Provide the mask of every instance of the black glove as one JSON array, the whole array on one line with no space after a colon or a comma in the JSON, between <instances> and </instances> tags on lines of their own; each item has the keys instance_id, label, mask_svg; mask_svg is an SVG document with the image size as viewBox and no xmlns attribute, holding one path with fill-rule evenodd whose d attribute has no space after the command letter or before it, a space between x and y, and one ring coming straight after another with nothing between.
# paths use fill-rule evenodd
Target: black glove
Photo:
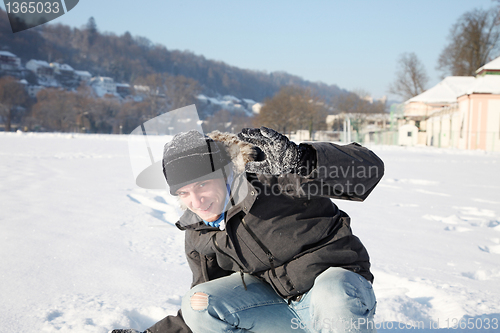
<instances>
[{"instance_id":1,"label":"black glove","mask_svg":"<svg viewBox=\"0 0 500 333\"><path fill-rule=\"evenodd\" d=\"M252 144L260 149L265 155L264 160L248 162L245 167L246 172L264 174L279 175L289 173L297 173L304 176L309 174L315 167L315 153L312 152L313 148L308 145L301 145L299 146L292 142L285 136L270 128L262 127L260 129L246 128L241 131L238 135L239 139Z\"/></svg>"}]
</instances>

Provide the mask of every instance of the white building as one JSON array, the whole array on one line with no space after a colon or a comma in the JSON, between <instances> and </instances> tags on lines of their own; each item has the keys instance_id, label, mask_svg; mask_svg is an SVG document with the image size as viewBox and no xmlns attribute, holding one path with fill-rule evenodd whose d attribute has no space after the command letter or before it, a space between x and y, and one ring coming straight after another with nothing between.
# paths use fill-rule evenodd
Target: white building
<instances>
[{"instance_id":1,"label":"white building","mask_svg":"<svg viewBox=\"0 0 500 333\"><path fill-rule=\"evenodd\" d=\"M408 100L404 104L404 117L408 124L417 126L419 129L417 142L421 145L427 144L428 137L427 133L428 127L427 119L435 112L457 104L457 97L461 96L474 81L475 77L469 77L451 76L446 78L435 86L416 96Z\"/></svg>"},{"instance_id":2,"label":"white building","mask_svg":"<svg viewBox=\"0 0 500 333\"><path fill-rule=\"evenodd\" d=\"M131 87L129 84L125 83L116 83L116 91L120 96L124 98L129 95L131 94Z\"/></svg>"},{"instance_id":3,"label":"white building","mask_svg":"<svg viewBox=\"0 0 500 333\"><path fill-rule=\"evenodd\" d=\"M478 149L490 151L500 151L500 75L487 75L476 77L475 82L459 97L454 105L435 112L428 118L427 144L439 147L452 147L462 149Z\"/></svg>"},{"instance_id":4,"label":"white building","mask_svg":"<svg viewBox=\"0 0 500 333\"><path fill-rule=\"evenodd\" d=\"M421 120L419 126L420 130L418 143L439 147L447 147L463 149L477 149L489 151L500 151L500 56L476 70L477 77L447 77L436 86L419 95L412 98L405 103L405 117L411 125L416 124L417 120Z\"/></svg>"},{"instance_id":5,"label":"white building","mask_svg":"<svg viewBox=\"0 0 500 333\"><path fill-rule=\"evenodd\" d=\"M416 146L418 143L418 132L419 130L415 125L407 124L406 125L400 126L398 130L398 143L399 145L408 146Z\"/></svg>"},{"instance_id":6,"label":"white building","mask_svg":"<svg viewBox=\"0 0 500 333\"><path fill-rule=\"evenodd\" d=\"M264 104L259 103L255 103L252 107L252 112L255 114L259 114L261 109L263 105Z\"/></svg>"},{"instance_id":7,"label":"white building","mask_svg":"<svg viewBox=\"0 0 500 333\"><path fill-rule=\"evenodd\" d=\"M40 90L44 89L44 87L39 85L28 85L27 88L28 95L33 98L36 98L36 96Z\"/></svg>"},{"instance_id":8,"label":"white building","mask_svg":"<svg viewBox=\"0 0 500 333\"><path fill-rule=\"evenodd\" d=\"M99 76L92 78L89 83L89 84L93 89L95 92L99 97L103 97L105 95L116 95L117 93L116 89L116 85L113 79L109 77L104 77Z\"/></svg>"},{"instance_id":9,"label":"white building","mask_svg":"<svg viewBox=\"0 0 500 333\"><path fill-rule=\"evenodd\" d=\"M497 58L481 67L476 71L476 75L478 76L487 75L499 75L500 73L500 57Z\"/></svg>"},{"instance_id":10,"label":"white building","mask_svg":"<svg viewBox=\"0 0 500 333\"><path fill-rule=\"evenodd\" d=\"M74 70L72 67L66 64L62 64L56 63L52 62L54 63L50 63L50 66L54 69L54 73L59 75L68 76L73 76L75 75Z\"/></svg>"},{"instance_id":11,"label":"white building","mask_svg":"<svg viewBox=\"0 0 500 333\"><path fill-rule=\"evenodd\" d=\"M92 77L91 73L90 73L87 71L83 71L75 70L74 72L77 78L78 77L81 83L82 82L83 82L87 84L91 79Z\"/></svg>"},{"instance_id":12,"label":"white building","mask_svg":"<svg viewBox=\"0 0 500 333\"><path fill-rule=\"evenodd\" d=\"M48 62L41 60L30 59L26 64L26 68L34 73L38 76L41 77L49 78L53 78L54 74L54 70L50 65Z\"/></svg>"},{"instance_id":13,"label":"white building","mask_svg":"<svg viewBox=\"0 0 500 333\"><path fill-rule=\"evenodd\" d=\"M13 70L18 69L21 65L21 59L12 53L7 51L0 51L0 69L3 70Z\"/></svg>"}]
</instances>

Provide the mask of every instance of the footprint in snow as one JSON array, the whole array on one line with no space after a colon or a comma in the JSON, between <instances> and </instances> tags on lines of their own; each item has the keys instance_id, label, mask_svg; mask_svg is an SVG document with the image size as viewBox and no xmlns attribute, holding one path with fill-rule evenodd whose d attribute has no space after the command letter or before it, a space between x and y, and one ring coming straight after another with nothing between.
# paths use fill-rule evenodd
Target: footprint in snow
<instances>
[{"instance_id":1,"label":"footprint in snow","mask_svg":"<svg viewBox=\"0 0 500 333\"><path fill-rule=\"evenodd\" d=\"M500 245L496 245L488 246L484 245L486 246L478 246L478 248L482 251L487 253L500 254Z\"/></svg>"},{"instance_id":2,"label":"footprint in snow","mask_svg":"<svg viewBox=\"0 0 500 333\"><path fill-rule=\"evenodd\" d=\"M447 197L451 196L449 194L437 192L425 190L423 189L416 189L416 192L418 192L426 194L440 196Z\"/></svg>"},{"instance_id":3,"label":"footprint in snow","mask_svg":"<svg viewBox=\"0 0 500 333\"><path fill-rule=\"evenodd\" d=\"M486 217L494 217L496 213L492 210L484 209L480 209L476 207L459 207L455 206L452 208L458 209L460 214L464 215L468 215Z\"/></svg>"},{"instance_id":4,"label":"footprint in snow","mask_svg":"<svg viewBox=\"0 0 500 333\"><path fill-rule=\"evenodd\" d=\"M47 314L46 319L48 321L52 321L57 318L62 316L63 314L63 313L57 310L52 310L54 311L51 311Z\"/></svg>"},{"instance_id":5,"label":"footprint in snow","mask_svg":"<svg viewBox=\"0 0 500 333\"><path fill-rule=\"evenodd\" d=\"M161 191L152 191L140 189L136 189L131 193L126 196L134 202L142 205L151 209L150 215L159 220L170 225L174 225L177 220L182 213L180 209L178 204L177 199L167 195L164 196L160 195Z\"/></svg>"},{"instance_id":6,"label":"footprint in snow","mask_svg":"<svg viewBox=\"0 0 500 333\"><path fill-rule=\"evenodd\" d=\"M482 281L490 280L494 278L500 277L500 271L488 270L479 270L471 272L466 272L462 273L462 276L475 280Z\"/></svg>"},{"instance_id":7,"label":"footprint in snow","mask_svg":"<svg viewBox=\"0 0 500 333\"><path fill-rule=\"evenodd\" d=\"M428 214L421 216L425 219L428 220L441 222L450 226L445 227L445 230L450 231L456 231L460 232L472 230L467 226L478 227L488 227L494 230L500 231L500 221L496 220L489 220L488 216L489 217L494 216L494 212L486 210L478 210L477 208L473 208L469 207L458 214L454 214L447 217L440 216ZM465 213L471 214L472 216L461 215Z\"/></svg>"},{"instance_id":8,"label":"footprint in snow","mask_svg":"<svg viewBox=\"0 0 500 333\"><path fill-rule=\"evenodd\" d=\"M443 229L447 231L466 232L471 230L471 229L463 227L455 226L448 226Z\"/></svg>"}]
</instances>

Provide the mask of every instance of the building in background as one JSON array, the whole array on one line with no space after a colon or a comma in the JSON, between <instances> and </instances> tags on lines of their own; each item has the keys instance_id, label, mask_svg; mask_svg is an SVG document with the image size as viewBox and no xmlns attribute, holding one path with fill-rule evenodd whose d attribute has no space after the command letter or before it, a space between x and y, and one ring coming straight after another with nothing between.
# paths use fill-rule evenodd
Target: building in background
<instances>
[{"instance_id":1,"label":"building in background","mask_svg":"<svg viewBox=\"0 0 500 333\"><path fill-rule=\"evenodd\" d=\"M85 83L83 84L88 84L90 81L92 77L91 73L87 72L89 71L84 71L76 70L74 72L76 77L78 77L80 82Z\"/></svg>"},{"instance_id":2,"label":"building in background","mask_svg":"<svg viewBox=\"0 0 500 333\"><path fill-rule=\"evenodd\" d=\"M123 98L125 98L131 94L131 87L129 84L125 83L116 83L116 90L117 94L121 96Z\"/></svg>"},{"instance_id":3,"label":"building in background","mask_svg":"<svg viewBox=\"0 0 500 333\"><path fill-rule=\"evenodd\" d=\"M492 151L500 151L500 75L484 75L477 78L464 94L458 97L456 105L444 109L433 113L428 120L429 127L427 144L431 146L444 147L452 147L462 149L478 149Z\"/></svg>"},{"instance_id":4,"label":"building in background","mask_svg":"<svg viewBox=\"0 0 500 333\"><path fill-rule=\"evenodd\" d=\"M500 151L500 57L478 69L476 77L460 77L454 76L448 77L432 88L419 95L412 98L405 102L404 113L405 118L404 125L414 125L419 128L417 144L424 144L429 146L465 149L478 149L492 151Z\"/></svg>"},{"instance_id":5,"label":"building in background","mask_svg":"<svg viewBox=\"0 0 500 333\"><path fill-rule=\"evenodd\" d=\"M500 57L497 58L481 67L476 71L476 74L479 78L479 76L488 75L500 75Z\"/></svg>"},{"instance_id":6,"label":"building in background","mask_svg":"<svg viewBox=\"0 0 500 333\"><path fill-rule=\"evenodd\" d=\"M72 77L76 74L74 74L74 69L70 66L66 64L60 64L55 62L51 62L53 63L50 63L50 68L51 66L54 70L54 73L60 75L67 77Z\"/></svg>"},{"instance_id":7,"label":"building in background","mask_svg":"<svg viewBox=\"0 0 500 333\"><path fill-rule=\"evenodd\" d=\"M98 76L93 78L89 81L89 85L92 87L96 94L100 97L102 97L106 95L117 95L116 84L113 79L109 77L104 77Z\"/></svg>"},{"instance_id":8,"label":"building in background","mask_svg":"<svg viewBox=\"0 0 500 333\"><path fill-rule=\"evenodd\" d=\"M388 143L394 141L387 136L392 135L391 130L391 114L387 113L358 113L339 112L339 113L326 116L326 123L327 131L316 131L313 138L306 137L301 140L337 141L347 143L353 141L366 143ZM303 133L300 138L304 137Z\"/></svg>"},{"instance_id":9,"label":"building in background","mask_svg":"<svg viewBox=\"0 0 500 333\"><path fill-rule=\"evenodd\" d=\"M21 65L21 61L19 57L18 57L12 53L7 51L0 51L0 69L4 71L15 70L19 69Z\"/></svg>"},{"instance_id":10,"label":"building in background","mask_svg":"<svg viewBox=\"0 0 500 333\"><path fill-rule=\"evenodd\" d=\"M466 77L452 76L446 78L435 86L416 96L410 99L404 103L404 110L405 124L415 125L419 130L418 136L416 140L417 144L423 145L428 144L427 125L428 118L435 112L447 108L456 106L458 96L462 95L475 79L474 77Z\"/></svg>"},{"instance_id":11,"label":"building in background","mask_svg":"<svg viewBox=\"0 0 500 333\"><path fill-rule=\"evenodd\" d=\"M34 73L39 77L44 77L42 78L50 79L54 77L54 68L50 66L48 62L41 60L30 59L26 64L26 68Z\"/></svg>"}]
</instances>

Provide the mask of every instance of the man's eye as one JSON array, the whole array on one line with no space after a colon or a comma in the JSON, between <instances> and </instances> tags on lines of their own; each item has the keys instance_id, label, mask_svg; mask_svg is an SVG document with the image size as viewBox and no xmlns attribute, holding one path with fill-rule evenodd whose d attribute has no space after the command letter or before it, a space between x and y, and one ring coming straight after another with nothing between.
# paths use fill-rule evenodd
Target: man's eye
<instances>
[{"instance_id":1,"label":"man's eye","mask_svg":"<svg viewBox=\"0 0 500 333\"><path fill-rule=\"evenodd\" d=\"M204 183L200 183L199 186L199 187L203 187L207 184L205 181Z\"/></svg>"}]
</instances>

